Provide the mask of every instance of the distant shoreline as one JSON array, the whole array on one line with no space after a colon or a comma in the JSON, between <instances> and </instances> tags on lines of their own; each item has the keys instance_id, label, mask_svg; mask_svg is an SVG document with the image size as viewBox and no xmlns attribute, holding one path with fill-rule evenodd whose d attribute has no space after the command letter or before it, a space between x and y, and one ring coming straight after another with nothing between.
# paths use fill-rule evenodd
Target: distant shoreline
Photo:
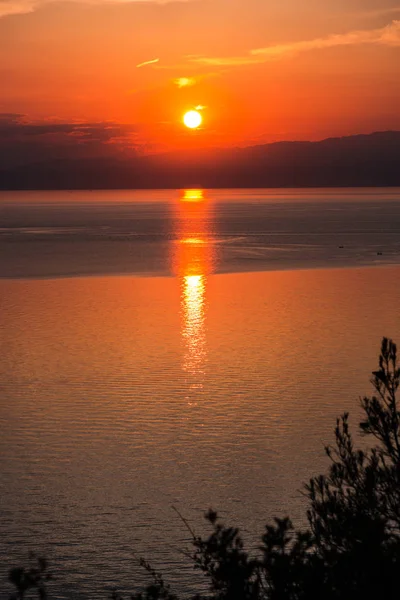
<instances>
[{"instance_id":1,"label":"distant shoreline","mask_svg":"<svg viewBox=\"0 0 400 600\"><path fill-rule=\"evenodd\" d=\"M284 141L243 147L203 149L199 148L183 151L173 151L162 154L134 154L127 156L118 153L107 156L89 156L75 159L74 154L61 155L56 158L47 154L41 156L37 151L19 164L9 163L0 164L0 190L89 190L206 188L218 189L284 188L391 187L400 185L400 131L381 131L368 134L353 135L312 142L302 141Z\"/></svg>"},{"instance_id":2,"label":"distant shoreline","mask_svg":"<svg viewBox=\"0 0 400 600\"><path fill-rule=\"evenodd\" d=\"M15 192L99 192L103 191L107 192L118 191L132 192L149 191L178 191L184 189L192 189L215 190L219 191L224 190L283 190L287 191L292 190L338 190L342 189L361 190L391 189L396 190L400 190L400 181L395 184L391 183L385 184L380 183L367 185L363 184L333 184L324 186L319 184L293 185L281 185L271 186L253 185L249 184L232 186L226 185L203 186L199 184L185 185L178 187L174 185L169 186L157 186L151 185L140 187L93 187L35 187L25 188L21 187L2 187L0 182L0 193Z\"/></svg>"}]
</instances>

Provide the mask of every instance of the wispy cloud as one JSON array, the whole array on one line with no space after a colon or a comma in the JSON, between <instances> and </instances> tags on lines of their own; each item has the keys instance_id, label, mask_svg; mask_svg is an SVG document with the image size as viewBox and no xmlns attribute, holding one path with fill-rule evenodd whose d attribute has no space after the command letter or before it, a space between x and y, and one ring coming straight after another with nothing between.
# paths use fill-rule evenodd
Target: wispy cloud
<instances>
[{"instance_id":1,"label":"wispy cloud","mask_svg":"<svg viewBox=\"0 0 400 600\"><path fill-rule=\"evenodd\" d=\"M365 17L369 18L386 17L400 13L400 4L399 6L376 9L366 10L361 12L353 13L347 13L347 15L352 15L359 18Z\"/></svg>"},{"instance_id":2,"label":"wispy cloud","mask_svg":"<svg viewBox=\"0 0 400 600\"><path fill-rule=\"evenodd\" d=\"M246 56L239 57L235 56L231 57L206 57L200 56L192 57L188 57L189 61L200 65L215 66L223 66L227 67L232 66L241 66L260 63L265 61L250 55L244 55Z\"/></svg>"},{"instance_id":3,"label":"wispy cloud","mask_svg":"<svg viewBox=\"0 0 400 600\"><path fill-rule=\"evenodd\" d=\"M392 46L396 46L400 45L400 21L395 20L390 24L383 28L372 30L368 30L354 31L343 34L336 34L321 38L289 44L278 45L255 49L251 51L251 55L268 57L272 57L290 54L297 54L306 51L342 46L369 44L379 44Z\"/></svg>"},{"instance_id":4,"label":"wispy cloud","mask_svg":"<svg viewBox=\"0 0 400 600\"><path fill-rule=\"evenodd\" d=\"M6 16L11 15L24 14L32 12L36 7L39 4L33 0L0 0L0 18Z\"/></svg>"},{"instance_id":5,"label":"wispy cloud","mask_svg":"<svg viewBox=\"0 0 400 600\"><path fill-rule=\"evenodd\" d=\"M296 55L303 52L343 46L350 46L366 44L382 45L395 47L400 46L400 20L394 20L393 22L382 28L371 30L361 30L353 31L343 34L336 34L314 39L297 42L267 46L250 50L248 54L240 57L235 56L231 57L189 57L189 61L199 64L218 66L241 66L261 63L287 56Z\"/></svg>"},{"instance_id":6,"label":"wispy cloud","mask_svg":"<svg viewBox=\"0 0 400 600\"><path fill-rule=\"evenodd\" d=\"M52 0L0 0L0 18L9 15L26 14L32 12L38 8L52 2ZM153 2L159 4L166 4L177 0L81 0L87 4L126 4L132 2ZM179 0L182 1L192 1L190 0ZM72 2L76 0L69 0Z\"/></svg>"},{"instance_id":7,"label":"wispy cloud","mask_svg":"<svg viewBox=\"0 0 400 600\"><path fill-rule=\"evenodd\" d=\"M149 65L155 64L159 62L161 60L158 58L154 58L156 59L150 59L152 60L145 61L136 65L137 68L140 68Z\"/></svg>"},{"instance_id":8,"label":"wispy cloud","mask_svg":"<svg viewBox=\"0 0 400 600\"><path fill-rule=\"evenodd\" d=\"M396 46L400 46L400 20L394 20L392 23L381 30L381 34L377 40L377 43L383 44L396 47Z\"/></svg>"}]
</instances>

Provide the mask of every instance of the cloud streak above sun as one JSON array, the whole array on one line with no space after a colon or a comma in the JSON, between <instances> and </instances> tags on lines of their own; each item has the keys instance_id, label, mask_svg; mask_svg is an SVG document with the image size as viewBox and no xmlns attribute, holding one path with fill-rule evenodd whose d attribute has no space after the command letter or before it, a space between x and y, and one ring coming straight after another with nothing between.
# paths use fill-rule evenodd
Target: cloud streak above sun
<instances>
[{"instance_id":1,"label":"cloud streak above sun","mask_svg":"<svg viewBox=\"0 0 400 600\"><path fill-rule=\"evenodd\" d=\"M400 47L400 20L394 20L393 22L382 28L371 30L358 30L342 34L336 34L314 39L291 43L273 45L250 50L249 53L243 56L223 57L189 57L189 61L197 64L217 66L241 66L258 64L283 57L296 55L306 51L318 50L343 46L350 46L370 44L396 47Z\"/></svg>"},{"instance_id":2,"label":"cloud streak above sun","mask_svg":"<svg viewBox=\"0 0 400 600\"><path fill-rule=\"evenodd\" d=\"M155 59L148 60L140 63L136 65L136 68L139 68L147 66L158 63L160 60L159 58L155 58Z\"/></svg>"},{"instance_id":3,"label":"cloud streak above sun","mask_svg":"<svg viewBox=\"0 0 400 600\"><path fill-rule=\"evenodd\" d=\"M192 77L181 77L174 79L174 84L178 86L179 88L188 87L192 86L196 84L196 79Z\"/></svg>"}]
</instances>

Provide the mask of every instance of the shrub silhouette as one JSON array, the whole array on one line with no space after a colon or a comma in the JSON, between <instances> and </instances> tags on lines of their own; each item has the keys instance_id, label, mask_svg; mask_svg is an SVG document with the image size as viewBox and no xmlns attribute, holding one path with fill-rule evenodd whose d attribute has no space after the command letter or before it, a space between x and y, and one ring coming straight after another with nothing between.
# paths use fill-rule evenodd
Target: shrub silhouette
<instances>
[{"instance_id":1,"label":"shrub silhouette","mask_svg":"<svg viewBox=\"0 0 400 600\"><path fill-rule=\"evenodd\" d=\"M211 527L211 534L204 539L193 532L186 520L182 518L191 535L193 548L189 556L195 568L203 572L208 581L208 593L196 595L195 599L223 600L357 600L382 597L389 600L399 597L400 550L400 417L396 396L400 379L400 370L397 363L397 348L391 339L383 338L378 370L373 373L374 395L360 400L366 418L360 423L361 435L370 437L374 443L369 450L355 449L346 413L337 422L335 432L335 445L325 449L331 462L327 474L312 478L303 490L309 500L308 529L295 531L290 519L275 519L274 524L266 526L258 556L252 557L245 549L238 529L226 526L220 522L217 513L210 510L205 516ZM146 561L141 560L142 565L152 577L152 584L143 592L132 593L131 600L178 600L161 576ZM15 568L9 576L19 591L18 598L23 598ZM44 583L40 577L36 586L42 597ZM123 600L118 594L113 593L114 600Z\"/></svg>"},{"instance_id":2,"label":"shrub silhouette","mask_svg":"<svg viewBox=\"0 0 400 600\"><path fill-rule=\"evenodd\" d=\"M48 567L46 559L42 557L37 557L33 552L30 556L30 562L29 566L13 568L9 571L9 581L15 586L16 592L11 597L12 600L23 600L29 592L31 590L35 590L39 599L42 600L47 600L46 583L52 577L48 570Z\"/></svg>"}]
</instances>

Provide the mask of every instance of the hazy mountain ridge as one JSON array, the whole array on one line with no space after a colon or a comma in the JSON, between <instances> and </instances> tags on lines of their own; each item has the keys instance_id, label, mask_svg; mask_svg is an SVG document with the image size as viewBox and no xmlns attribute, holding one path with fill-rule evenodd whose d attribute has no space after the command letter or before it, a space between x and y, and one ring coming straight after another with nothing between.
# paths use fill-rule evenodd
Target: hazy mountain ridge
<instances>
[{"instance_id":1,"label":"hazy mountain ridge","mask_svg":"<svg viewBox=\"0 0 400 600\"><path fill-rule=\"evenodd\" d=\"M369 134L327 139L316 142L299 141L291 142L286 141L241 148L215 149L142 156L132 156L47 160L28 163L9 168L0 168L0 189L53 189L150 188L215 187L307 187L370 186L400 186L400 131L387 131Z\"/></svg>"}]
</instances>

